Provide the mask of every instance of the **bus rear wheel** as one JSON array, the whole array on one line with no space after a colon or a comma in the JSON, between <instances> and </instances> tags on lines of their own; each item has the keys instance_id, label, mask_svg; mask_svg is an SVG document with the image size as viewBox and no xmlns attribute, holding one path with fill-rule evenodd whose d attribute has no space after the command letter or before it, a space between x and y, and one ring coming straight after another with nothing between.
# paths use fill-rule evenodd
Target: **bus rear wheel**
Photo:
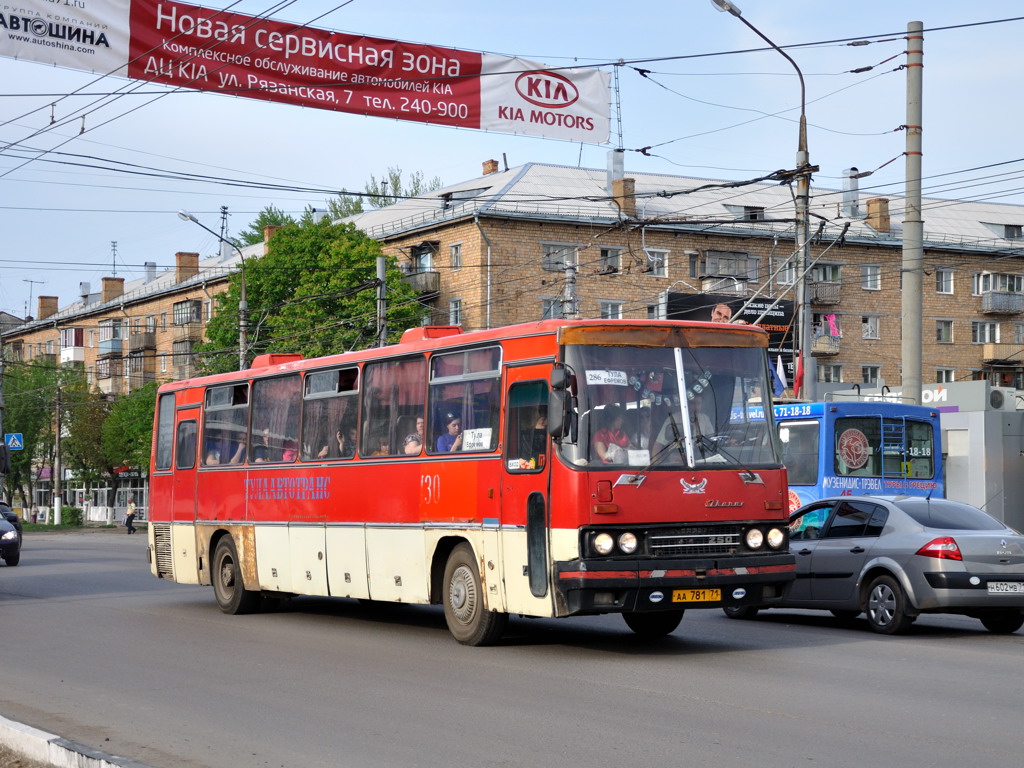
<instances>
[{"instance_id":1,"label":"bus rear wheel","mask_svg":"<svg viewBox=\"0 0 1024 768\"><path fill-rule=\"evenodd\" d=\"M500 638L507 624L508 615L485 609L484 595L478 568L472 548L466 543L460 543L452 552L445 567L443 604L446 621L451 634L462 644L473 646L481 646L493 644Z\"/></svg>"},{"instance_id":2,"label":"bus rear wheel","mask_svg":"<svg viewBox=\"0 0 1024 768\"><path fill-rule=\"evenodd\" d=\"M224 613L235 615L251 613L259 609L261 593L245 589L236 548L230 536L224 536L216 546L213 560L212 579L217 602Z\"/></svg>"},{"instance_id":3,"label":"bus rear wheel","mask_svg":"<svg viewBox=\"0 0 1024 768\"><path fill-rule=\"evenodd\" d=\"M640 637L649 638L662 637L672 633L679 626L684 614L684 610L653 612L627 612L622 614L624 620L628 627Z\"/></svg>"}]
</instances>

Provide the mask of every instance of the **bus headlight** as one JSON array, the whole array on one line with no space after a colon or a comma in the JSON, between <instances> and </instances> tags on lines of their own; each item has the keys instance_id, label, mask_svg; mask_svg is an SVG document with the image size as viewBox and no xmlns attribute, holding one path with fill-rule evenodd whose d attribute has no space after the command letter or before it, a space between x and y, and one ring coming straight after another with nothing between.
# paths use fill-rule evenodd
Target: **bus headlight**
<instances>
[{"instance_id":1,"label":"bus headlight","mask_svg":"<svg viewBox=\"0 0 1024 768\"><path fill-rule=\"evenodd\" d=\"M779 549L785 544L785 535L779 528L771 528L767 535L767 542L769 547L773 549Z\"/></svg>"},{"instance_id":2,"label":"bus headlight","mask_svg":"<svg viewBox=\"0 0 1024 768\"><path fill-rule=\"evenodd\" d=\"M759 528L751 528L746 533L746 544L749 549L758 549L764 544L764 534Z\"/></svg>"},{"instance_id":3,"label":"bus headlight","mask_svg":"<svg viewBox=\"0 0 1024 768\"><path fill-rule=\"evenodd\" d=\"M623 532L618 539L618 545L620 550L627 555L632 554L636 551L638 543L637 538L632 532Z\"/></svg>"},{"instance_id":4,"label":"bus headlight","mask_svg":"<svg viewBox=\"0 0 1024 768\"><path fill-rule=\"evenodd\" d=\"M614 547L614 540L612 536L606 532L602 532L595 537L593 541L594 548L599 555L607 555L611 553Z\"/></svg>"}]
</instances>

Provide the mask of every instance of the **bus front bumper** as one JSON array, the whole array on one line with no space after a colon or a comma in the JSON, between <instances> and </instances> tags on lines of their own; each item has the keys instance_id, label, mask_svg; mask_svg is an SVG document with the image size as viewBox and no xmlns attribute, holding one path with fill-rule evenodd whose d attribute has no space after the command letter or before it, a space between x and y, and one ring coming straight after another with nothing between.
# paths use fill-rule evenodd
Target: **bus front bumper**
<instances>
[{"instance_id":1,"label":"bus front bumper","mask_svg":"<svg viewBox=\"0 0 1024 768\"><path fill-rule=\"evenodd\" d=\"M554 576L557 616L598 613L659 611L744 605L771 606L781 595L783 586L795 577L795 558L788 553L759 556L697 560L580 560L555 562Z\"/></svg>"}]
</instances>

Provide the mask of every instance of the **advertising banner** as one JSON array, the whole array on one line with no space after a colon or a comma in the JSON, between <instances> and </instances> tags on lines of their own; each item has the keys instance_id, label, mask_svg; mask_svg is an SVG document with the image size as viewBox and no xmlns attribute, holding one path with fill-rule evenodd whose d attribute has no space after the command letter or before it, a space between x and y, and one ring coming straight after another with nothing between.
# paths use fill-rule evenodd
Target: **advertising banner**
<instances>
[{"instance_id":1,"label":"advertising banner","mask_svg":"<svg viewBox=\"0 0 1024 768\"><path fill-rule=\"evenodd\" d=\"M730 322L740 321L757 325L769 333L769 353L773 360L782 352L786 363L791 362L793 353L793 334L791 330L795 303L791 300L776 300L769 298L752 299L726 294L688 294L669 292L667 299L667 319ZM764 314L760 322L756 321Z\"/></svg>"},{"instance_id":2,"label":"advertising banner","mask_svg":"<svg viewBox=\"0 0 1024 768\"><path fill-rule=\"evenodd\" d=\"M322 109L417 122L529 135L598 144L609 138L610 84L608 73L595 69L555 69L521 59L342 33L186 4L156 0L76 0L58 3L51 0L0 0L0 56L181 87Z\"/></svg>"}]
</instances>

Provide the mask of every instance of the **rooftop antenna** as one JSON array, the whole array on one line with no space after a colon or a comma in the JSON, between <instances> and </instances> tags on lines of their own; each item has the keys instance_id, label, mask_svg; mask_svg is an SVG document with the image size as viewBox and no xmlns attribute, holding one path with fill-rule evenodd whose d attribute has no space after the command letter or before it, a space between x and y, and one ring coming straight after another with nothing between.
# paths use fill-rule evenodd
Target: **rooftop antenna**
<instances>
[{"instance_id":1,"label":"rooftop antenna","mask_svg":"<svg viewBox=\"0 0 1024 768\"><path fill-rule=\"evenodd\" d=\"M116 271L117 247L117 241L111 241L112 272L112 276L116 277L117 272Z\"/></svg>"},{"instance_id":2,"label":"rooftop antenna","mask_svg":"<svg viewBox=\"0 0 1024 768\"><path fill-rule=\"evenodd\" d=\"M26 305L25 316L28 317L32 301L32 293L34 284L44 284L44 281L39 281L28 279L23 279L23 282L30 283L30 294L29 299Z\"/></svg>"}]
</instances>

